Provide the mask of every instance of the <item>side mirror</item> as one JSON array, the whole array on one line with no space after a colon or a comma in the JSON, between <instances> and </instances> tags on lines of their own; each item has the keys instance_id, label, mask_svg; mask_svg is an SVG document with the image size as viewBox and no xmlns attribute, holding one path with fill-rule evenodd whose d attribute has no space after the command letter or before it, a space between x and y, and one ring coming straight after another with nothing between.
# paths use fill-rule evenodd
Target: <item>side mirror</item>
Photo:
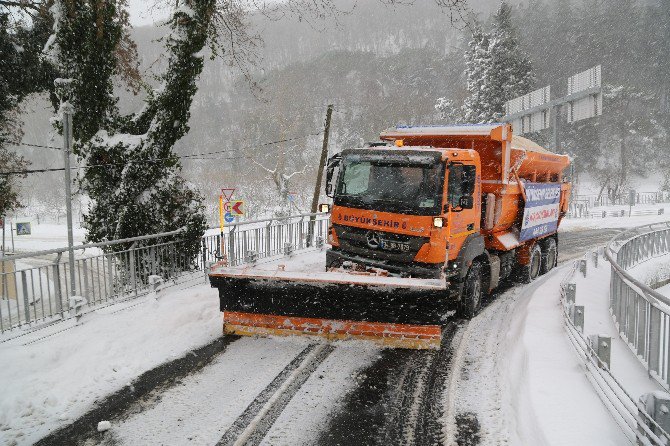
<instances>
[{"instance_id":1,"label":"side mirror","mask_svg":"<svg viewBox=\"0 0 670 446\"><path fill-rule=\"evenodd\" d=\"M342 158L341 154L336 154L328 160L327 166L326 177L326 182L325 191L327 196L332 198L334 195L333 180L337 178L337 176L334 177L335 170L338 169Z\"/></svg>"},{"instance_id":2,"label":"side mirror","mask_svg":"<svg viewBox=\"0 0 670 446\"><path fill-rule=\"evenodd\" d=\"M463 209L472 209L474 206L474 200L472 195L468 195L466 196L461 196L459 200L459 207Z\"/></svg>"}]
</instances>

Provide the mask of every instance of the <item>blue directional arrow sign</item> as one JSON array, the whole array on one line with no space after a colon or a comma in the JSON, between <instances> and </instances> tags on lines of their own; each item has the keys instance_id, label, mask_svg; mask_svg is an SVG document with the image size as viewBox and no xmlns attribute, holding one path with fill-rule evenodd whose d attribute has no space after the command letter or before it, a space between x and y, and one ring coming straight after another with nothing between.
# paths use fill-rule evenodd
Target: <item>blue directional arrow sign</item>
<instances>
[{"instance_id":1,"label":"blue directional arrow sign","mask_svg":"<svg viewBox=\"0 0 670 446\"><path fill-rule=\"evenodd\" d=\"M234 221L235 217L231 212L226 212L224 216L224 219L226 223L231 223Z\"/></svg>"}]
</instances>

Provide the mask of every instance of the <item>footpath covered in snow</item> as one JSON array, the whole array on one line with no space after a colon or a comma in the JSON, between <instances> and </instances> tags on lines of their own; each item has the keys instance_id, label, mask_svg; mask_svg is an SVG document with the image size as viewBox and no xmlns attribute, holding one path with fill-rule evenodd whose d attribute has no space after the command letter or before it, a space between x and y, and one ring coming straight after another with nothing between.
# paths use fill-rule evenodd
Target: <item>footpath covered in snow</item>
<instances>
[{"instance_id":1,"label":"footpath covered in snow","mask_svg":"<svg viewBox=\"0 0 670 446\"><path fill-rule=\"evenodd\" d=\"M212 341L221 335L221 323L216 290L212 290L202 277L202 285L186 289L171 289L157 300L150 296L98 310L83 317L78 326L71 320L21 336L0 344L0 355L3 365L0 369L0 380L3 386L0 398L0 444L31 444L55 429L76 419L89 409L98 399L132 383L133 379L144 372Z\"/></svg>"}]
</instances>

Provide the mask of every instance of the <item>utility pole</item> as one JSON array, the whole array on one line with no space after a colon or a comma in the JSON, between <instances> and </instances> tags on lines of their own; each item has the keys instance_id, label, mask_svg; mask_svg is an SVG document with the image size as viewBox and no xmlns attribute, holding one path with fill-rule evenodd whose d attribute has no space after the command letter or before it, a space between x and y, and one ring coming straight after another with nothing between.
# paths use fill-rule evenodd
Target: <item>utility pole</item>
<instances>
[{"instance_id":1,"label":"utility pole","mask_svg":"<svg viewBox=\"0 0 670 446\"><path fill-rule=\"evenodd\" d=\"M0 217L0 222L2 225L2 246L0 252L0 299L4 299L6 297L6 285L7 279L5 279L5 259L4 261L5 253L5 216Z\"/></svg>"},{"instance_id":2,"label":"utility pole","mask_svg":"<svg viewBox=\"0 0 670 446\"><path fill-rule=\"evenodd\" d=\"M323 172L327 158L330 127L333 109L333 105L331 103L327 108L323 141L322 146L322 150L317 175L311 208L310 212L313 214L318 211L318 204L323 176ZM307 246L311 246L311 241L314 234L315 216L311 216L308 231Z\"/></svg>"},{"instance_id":3,"label":"utility pole","mask_svg":"<svg viewBox=\"0 0 670 446\"><path fill-rule=\"evenodd\" d=\"M551 114L552 126L552 147L555 153L561 153L560 134L560 130L559 128L561 123L560 119L561 104L553 107Z\"/></svg>"},{"instance_id":4,"label":"utility pole","mask_svg":"<svg viewBox=\"0 0 670 446\"><path fill-rule=\"evenodd\" d=\"M65 193L67 222L68 244L69 261L70 291L72 296L76 296L76 283L74 265L73 235L72 220L72 209L70 155L72 148L72 125L73 107L69 102L65 102L61 105L61 109L63 116L63 128L64 144L63 148L65 180Z\"/></svg>"}]
</instances>

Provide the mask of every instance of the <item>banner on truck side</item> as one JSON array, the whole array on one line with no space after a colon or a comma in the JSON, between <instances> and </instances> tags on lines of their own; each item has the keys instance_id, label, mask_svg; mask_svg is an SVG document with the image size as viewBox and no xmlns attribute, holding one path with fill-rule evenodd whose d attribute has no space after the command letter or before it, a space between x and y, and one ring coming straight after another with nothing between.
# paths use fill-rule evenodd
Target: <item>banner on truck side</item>
<instances>
[{"instance_id":1,"label":"banner on truck side","mask_svg":"<svg viewBox=\"0 0 670 446\"><path fill-rule=\"evenodd\" d=\"M524 185L526 200L522 225L519 237L520 241L525 241L555 232L557 230L559 213L561 188L560 184L526 183Z\"/></svg>"}]
</instances>

